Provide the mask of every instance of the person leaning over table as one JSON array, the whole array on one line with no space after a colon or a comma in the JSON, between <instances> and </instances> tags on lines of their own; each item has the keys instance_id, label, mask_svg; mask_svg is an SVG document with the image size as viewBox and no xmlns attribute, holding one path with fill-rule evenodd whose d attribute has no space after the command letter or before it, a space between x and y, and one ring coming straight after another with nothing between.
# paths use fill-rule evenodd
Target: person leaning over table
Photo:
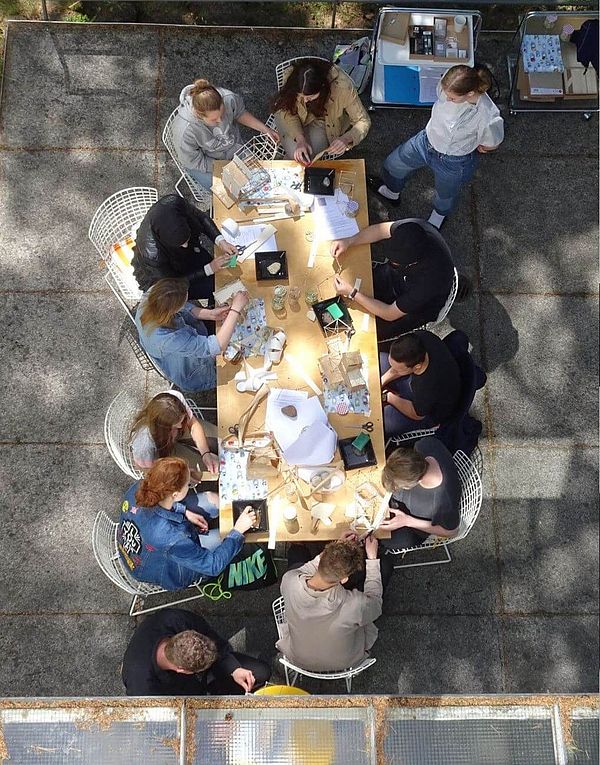
<instances>
[{"instance_id":1,"label":"person leaning over table","mask_svg":"<svg viewBox=\"0 0 600 765\"><path fill-rule=\"evenodd\" d=\"M425 221L402 220L371 225L352 237L331 242L331 255L338 260L352 247L391 239L387 248L388 260L373 269L373 285L374 297L367 296L337 274L334 278L334 287L338 295L348 297L376 318L378 341L385 341L435 320L447 300L452 287L454 270L448 247L439 232Z\"/></svg>"},{"instance_id":2,"label":"person leaning over table","mask_svg":"<svg viewBox=\"0 0 600 765\"><path fill-rule=\"evenodd\" d=\"M176 590L188 587L202 576L217 577L238 553L244 543L244 535L256 522L256 515L251 508L243 511L229 534L221 541L218 528L209 529L210 520L218 517L218 495L213 492L197 493L189 489L190 472L185 460L169 456L156 461L144 479L133 484L125 494L121 507L121 516L117 533L118 547L121 557L135 579L159 585L167 590Z\"/></svg>"},{"instance_id":3,"label":"person leaning over table","mask_svg":"<svg viewBox=\"0 0 600 765\"><path fill-rule=\"evenodd\" d=\"M399 205L401 192L409 176L417 169L426 165L433 171L435 182L433 209L428 222L440 229L446 217L454 208L462 186L468 183L476 169L480 155L497 150L504 138L504 124L498 108L487 94L492 84L491 76L486 67L456 65L447 70L437 87L437 99L432 108L431 117L425 128L392 151L385 159L381 178L369 176L366 182L380 197Z\"/></svg>"},{"instance_id":4,"label":"person leaning over table","mask_svg":"<svg viewBox=\"0 0 600 765\"><path fill-rule=\"evenodd\" d=\"M209 298L214 290L214 273L225 267L236 251L235 247L225 240L218 228L208 214L196 208L177 194L169 194L160 199L148 210L137 231L132 262L135 278L144 292L160 279L184 277L189 280L189 299ZM206 236L222 251L213 257L204 247L201 240L202 235Z\"/></svg>"},{"instance_id":5,"label":"person leaning over table","mask_svg":"<svg viewBox=\"0 0 600 765\"><path fill-rule=\"evenodd\" d=\"M216 374L215 357L224 351L230 340L242 310L248 304L248 292L239 292L234 295L231 306L227 305L211 309L199 307L188 302L188 284L186 279L161 279L142 297L135 316L135 321L142 347L170 381L183 390L190 392L214 389L216 385ZM209 335L202 319L223 322L214 335Z\"/></svg>"},{"instance_id":6,"label":"person leaning over table","mask_svg":"<svg viewBox=\"0 0 600 765\"><path fill-rule=\"evenodd\" d=\"M274 98L272 104L277 126L287 158L306 164L318 153L326 149L330 153L340 155L357 145L366 137L372 122L361 102L354 84L348 75L331 62L307 59L301 59L284 73L285 81L280 91Z\"/></svg>"},{"instance_id":7,"label":"person leaning over table","mask_svg":"<svg viewBox=\"0 0 600 765\"><path fill-rule=\"evenodd\" d=\"M403 549L420 545L431 535L451 538L458 532L460 520L460 504L462 489L459 475L451 454L441 441L432 436L420 439L412 448L398 448L390 455L382 472L382 483L385 489L392 492L390 503L390 518L382 522L380 528L391 532L391 538L381 540L381 545L389 549Z\"/></svg>"},{"instance_id":8,"label":"person leaning over table","mask_svg":"<svg viewBox=\"0 0 600 765\"><path fill-rule=\"evenodd\" d=\"M270 667L263 661L241 653L233 652L231 645L211 628L209 624L198 614L180 608L165 608L148 616L137 626L124 655L122 666L122 679L128 696L182 696L209 695L240 695L261 688L268 680L271 673Z\"/></svg>"},{"instance_id":9,"label":"person leaning over table","mask_svg":"<svg viewBox=\"0 0 600 765\"><path fill-rule=\"evenodd\" d=\"M270 136L275 142L279 142L279 135L246 110L241 96L227 89L215 86L205 79L197 79L194 83L183 88L179 98L180 104L172 124L174 144L179 160L189 174L202 186L209 189L212 185L212 177L214 160L231 160L242 145L238 123Z\"/></svg>"},{"instance_id":10,"label":"person leaning over table","mask_svg":"<svg viewBox=\"0 0 600 765\"><path fill-rule=\"evenodd\" d=\"M179 456L189 464L193 480L201 480L203 467L216 477L219 471L218 444L215 437L207 437L206 430L216 430L214 425L197 419L188 405L183 394L176 390L168 390L153 397L136 415L130 434L130 446L134 463L144 470L151 468L157 459L164 457Z\"/></svg>"}]
</instances>

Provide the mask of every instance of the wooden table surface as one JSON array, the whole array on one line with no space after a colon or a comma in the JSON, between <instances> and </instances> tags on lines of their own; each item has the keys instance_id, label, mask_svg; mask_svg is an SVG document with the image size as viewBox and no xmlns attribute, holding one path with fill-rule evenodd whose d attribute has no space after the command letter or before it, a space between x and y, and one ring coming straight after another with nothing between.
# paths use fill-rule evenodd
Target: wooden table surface
<instances>
[{"instance_id":1,"label":"wooden table surface","mask_svg":"<svg viewBox=\"0 0 600 765\"><path fill-rule=\"evenodd\" d=\"M323 334L318 324L307 317L308 307L304 300L305 288L312 286L318 289L319 300L335 296L333 285L334 262L329 254L330 242L319 243L314 268L307 267L311 244L305 236L313 232L313 215L309 213L300 218L275 221L277 248L287 252L289 281L256 281L254 257L250 257L233 269L224 269L216 274L216 286L221 287L239 278L245 283L251 297L264 298L268 326L283 328L287 336L287 342L281 362L272 369L279 377L269 385L275 388L306 389L311 397L315 395L285 357L290 352L319 388L323 387L316 360L327 351ZM315 533L311 531L310 514L296 502L299 530L293 534L288 532L282 519L278 519L276 537L278 541L313 541L337 539L351 521L345 516L345 507L352 501L356 486L369 479L379 486L381 470L385 461L377 343L374 317L368 317L368 324L363 324L364 312L349 302L349 307L356 333L352 338L349 350L359 350L367 366L371 414L328 415L329 421L341 439L360 432L344 426L360 425L368 420L374 422L374 431L370 434L378 462L377 466L347 472L345 485L337 493L319 496L320 500L337 505L329 527L321 523ZM229 427L238 423L240 416L250 404L254 394L237 392L233 377L242 368L219 357L217 361L217 398L219 438L230 438ZM372 295L370 246L355 247L343 259L343 277L353 284L356 277L362 277L361 291ZM354 197L361 205L356 219L361 230L368 225L364 160L338 160L315 163L320 166L356 172L357 180ZM273 289L278 284L301 287L300 305L291 306L288 299L284 313L274 314L271 305ZM213 219L218 226L228 217L241 221L245 216L236 205L228 210L215 196ZM220 530L223 537L231 530L233 521L231 503L222 501L220 508ZM267 498L271 525L273 519L273 507L280 503L288 504L283 486ZM250 422L249 431L261 430L264 425L266 398L261 404ZM267 541L268 533L247 534L248 541ZM250 357L249 364L257 368L262 365L262 357ZM277 165L296 165L295 161L264 163L267 168ZM215 162L215 175L219 175L223 162ZM280 480L269 482L269 490L277 486ZM311 508L318 500L310 498L307 503ZM378 536L388 537L390 533L378 532Z\"/></svg>"}]
</instances>

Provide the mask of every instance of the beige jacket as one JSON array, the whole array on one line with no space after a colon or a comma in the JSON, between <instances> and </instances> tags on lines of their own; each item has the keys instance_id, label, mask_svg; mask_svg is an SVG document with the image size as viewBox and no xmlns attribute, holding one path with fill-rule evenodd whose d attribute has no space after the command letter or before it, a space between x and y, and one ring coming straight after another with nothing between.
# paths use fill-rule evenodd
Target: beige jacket
<instances>
[{"instance_id":1,"label":"beige jacket","mask_svg":"<svg viewBox=\"0 0 600 765\"><path fill-rule=\"evenodd\" d=\"M281 592L284 598L287 624L283 626L283 634L276 646L290 661L302 668L314 671L344 670L359 663L377 639L378 631L373 623L382 613L382 586L379 560L367 560L364 592L357 590L348 591L341 584L325 591L317 591L309 588L306 581L317 572L318 558L301 567L288 572L282 577Z\"/></svg>"},{"instance_id":2,"label":"beige jacket","mask_svg":"<svg viewBox=\"0 0 600 765\"><path fill-rule=\"evenodd\" d=\"M329 77L331 84L330 97L326 105L324 120L327 137L330 142L348 133L351 140L350 146L355 146L365 138L370 128L371 121L359 97L353 82L347 74L334 65L330 70ZM303 135L303 127L316 120L315 116L307 111L306 104L298 97L297 102L297 116L283 110L277 111L278 122L283 128L286 135L296 141ZM285 78L291 73L291 69L286 73Z\"/></svg>"}]
</instances>

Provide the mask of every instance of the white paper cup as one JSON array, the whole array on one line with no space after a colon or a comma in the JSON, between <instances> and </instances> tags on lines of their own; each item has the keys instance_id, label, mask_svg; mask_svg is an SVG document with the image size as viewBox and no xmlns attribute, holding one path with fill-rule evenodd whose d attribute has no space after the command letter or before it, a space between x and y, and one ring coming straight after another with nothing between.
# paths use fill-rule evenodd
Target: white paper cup
<instances>
[{"instance_id":1,"label":"white paper cup","mask_svg":"<svg viewBox=\"0 0 600 765\"><path fill-rule=\"evenodd\" d=\"M454 17L454 29L456 33L460 33L465 27L467 23L467 18L463 15L458 15Z\"/></svg>"},{"instance_id":2,"label":"white paper cup","mask_svg":"<svg viewBox=\"0 0 600 765\"><path fill-rule=\"evenodd\" d=\"M221 229L225 235L226 234L232 238L236 238L238 236L240 229L238 223L231 218L226 218L221 225Z\"/></svg>"},{"instance_id":3,"label":"white paper cup","mask_svg":"<svg viewBox=\"0 0 600 765\"><path fill-rule=\"evenodd\" d=\"M296 533L299 529L299 523L297 517L297 512L295 507L291 506L286 506L282 512L284 523L289 534L290 533Z\"/></svg>"}]
</instances>

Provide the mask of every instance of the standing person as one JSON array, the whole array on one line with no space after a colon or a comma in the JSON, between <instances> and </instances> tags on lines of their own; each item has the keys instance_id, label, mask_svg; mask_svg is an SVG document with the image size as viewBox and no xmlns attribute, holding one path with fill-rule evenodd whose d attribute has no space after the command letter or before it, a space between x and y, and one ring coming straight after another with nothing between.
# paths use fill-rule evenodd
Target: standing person
<instances>
[{"instance_id":1,"label":"standing person","mask_svg":"<svg viewBox=\"0 0 600 765\"><path fill-rule=\"evenodd\" d=\"M241 96L224 88L214 86L205 79L197 79L194 83L183 88L179 98L180 104L172 124L174 143L179 160L189 174L202 186L209 189L212 185L213 160L231 160L242 145L238 123L270 136L275 142L279 142L279 135L246 110Z\"/></svg>"},{"instance_id":2,"label":"standing person","mask_svg":"<svg viewBox=\"0 0 600 765\"><path fill-rule=\"evenodd\" d=\"M122 678L128 696L240 695L261 688L271 676L270 667L264 662L244 654L233 652L231 645L222 637L198 614L180 608L166 608L146 617L136 629L125 652L122 667Z\"/></svg>"},{"instance_id":3,"label":"standing person","mask_svg":"<svg viewBox=\"0 0 600 765\"><path fill-rule=\"evenodd\" d=\"M273 101L273 108L278 129L287 158L294 159L301 164L308 164L314 156L324 150L332 154L340 155L359 144L368 133L371 123L369 116L361 102L354 84L348 75L331 62L314 59L303 59L293 64L285 74L285 82Z\"/></svg>"},{"instance_id":4,"label":"standing person","mask_svg":"<svg viewBox=\"0 0 600 765\"><path fill-rule=\"evenodd\" d=\"M136 415L130 434L130 445L134 463L141 469L149 469L157 459L176 455L186 460L190 468L193 480L201 481L203 467L216 477L219 470L218 445L216 438L207 436L207 429L217 432L214 425L197 419L188 405L184 396L180 391L172 389L155 395Z\"/></svg>"},{"instance_id":5,"label":"standing person","mask_svg":"<svg viewBox=\"0 0 600 765\"><path fill-rule=\"evenodd\" d=\"M283 637L275 645L288 659L304 669L315 671L343 670L358 664L363 660L377 639L378 631L373 622L381 615L383 593L380 562L377 558L378 542L372 535L365 540L366 562L365 591L344 589L344 585L352 574L363 568L363 549L357 542L345 539L329 543L319 556L299 567L289 570L282 578L281 593L284 598L286 620Z\"/></svg>"},{"instance_id":6,"label":"standing person","mask_svg":"<svg viewBox=\"0 0 600 765\"><path fill-rule=\"evenodd\" d=\"M189 490L190 473L187 464L180 458L159 459L152 467L145 478L132 485L125 494L121 507L121 516L117 534L117 542L121 557L134 578L140 581L153 583L167 590L183 589L198 581L201 576L212 577L218 576L238 553L244 543L244 534L256 521L256 515L251 508L242 512L230 533L221 542L218 527L210 529L210 521L218 517L218 496L214 492L196 493Z\"/></svg>"},{"instance_id":7,"label":"standing person","mask_svg":"<svg viewBox=\"0 0 600 765\"><path fill-rule=\"evenodd\" d=\"M137 231L132 262L135 278L144 292L160 279L186 277L189 281L189 299L210 298L214 289L214 272L223 269L236 251L234 246L226 241L208 214L197 209L177 194L170 194L161 198L148 210ZM214 257L202 246L201 235L206 236L222 251Z\"/></svg>"},{"instance_id":8,"label":"standing person","mask_svg":"<svg viewBox=\"0 0 600 765\"><path fill-rule=\"evenodd\" d=\"M141 345L169 380L183 390L192 392L214 389L216 385L216 368L214 358L225 350L231 338L242 309L248 304L248 292L238 292L233 298L232 304L212 309L202 308L188 302L188 284L186 279L162 279L152 286L142 299L136 312L135 319ZM202 319L223 322L214 335L209 335Z\"/></svg>"},{"instance_id":9,"label":"standing person","mask_svg":"<svg viewBox=\"0 0 600 765\"><path fill-rule=\"evenodd\" d=\"M408 177L418 168L427 165L433 170L435 181L435 191L432 212L428 221L439 229L448 214L454 209L461 187L470 180L478 164L479 155L494 151L504 139L503 120L498 109L486 93L491 86L491 77L487 68L458 65L452 67L445 73L437 87L437 100L433 106L430 120L424 129L391 152L385 160L381 178L372 177L368 179L369 186L388 201L400 203L400 194Z\"/></svg>"},{"instance_id":10,"label":"standing person","mask_svg":"<svg viewBox=\"0 0 600 765\"><path fill-rule=\"evenodd\" d=\"M421 545L431 535L451 538L458 533L460 521L460 504L462 489L459 475L452 456L443 443L434 437L421 438L412 448L398 448L390 455L382 472L382 485L393 494L390 503L390 518L382 522L380 528L391 532L391 538L382 540L382 545L391 549L403 549Z\"/></svg>"}]
</instances>

